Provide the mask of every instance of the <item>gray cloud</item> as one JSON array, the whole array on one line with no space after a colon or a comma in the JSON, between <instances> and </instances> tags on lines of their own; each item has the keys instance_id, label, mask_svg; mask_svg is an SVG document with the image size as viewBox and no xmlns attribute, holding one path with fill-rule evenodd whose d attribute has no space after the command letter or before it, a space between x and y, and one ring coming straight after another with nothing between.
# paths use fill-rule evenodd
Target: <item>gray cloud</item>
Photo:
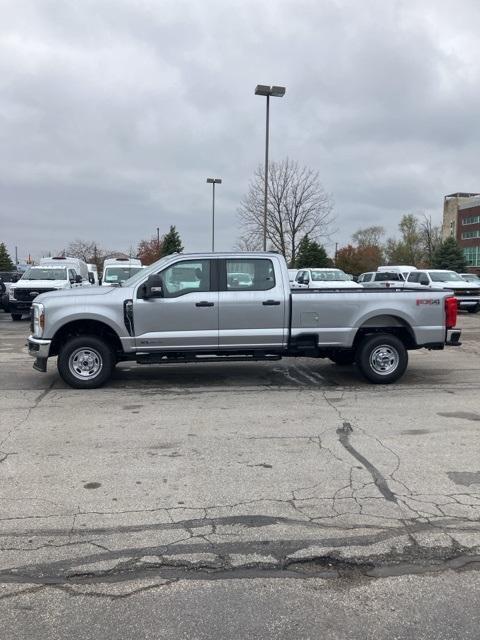
<instances>
[{"instance_id":1,"label":"gray cloud","mask_svg":"<svg viewBox=\"0 0 480 640\"><path fill-rule=\"evenodd\" d=\"M393 233L402 213L426 211L439 221L444 193L479 189L477 168L479 93L478 45L475 29L480 12L474 0L426 0L422 2L369 0L233 1L207 0L200 2L117 0L84 0L80 3L42 0L0 3L0 237L11 249L18 244L20 256L57 250L76 237L96 239L104 247L124 249L155 232L176 223L188 251L209 248L211 193L204 180L212 174L224 178L217 192L217 247L231 249L239 232L234 212L256 165L262 161L264 136L264 101L252 95L256 83L286 84L286 98L272 101L271 134L272 159L288 156L319 170L326 189L334 195L339 231L333 241L345 242L357 227L382 222Z\"/></svg>"}]
</instances>

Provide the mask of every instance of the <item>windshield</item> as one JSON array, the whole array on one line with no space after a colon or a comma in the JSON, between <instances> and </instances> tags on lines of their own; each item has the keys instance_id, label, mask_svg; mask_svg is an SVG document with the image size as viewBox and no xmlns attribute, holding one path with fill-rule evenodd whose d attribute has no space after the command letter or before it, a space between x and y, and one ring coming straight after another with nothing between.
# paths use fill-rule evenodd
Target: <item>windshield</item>
<instances>
[{"instance_id":1,"label":"windshield","mask_svg":"<svg viewBox=\"0 0 480 640\"><path fill-rule=\"evenodd\" d=\"M480 283L480 279L477 275L473 274L462 274L462 278L467 281L470 282L476 283Z\"/></svg>"},{"instance_id":2,"label":"windshield","mask_svg":"<svg viewBox=\"0 0 480 640\"><path fill-rule=\"evenodd\" d=\"M162 267L164 263L168 262L171 257L170 255L162 258L156 262L146 268L136 268L140 270L139 271L123 282L121 286L134 286L144 278L151 273L158 273Z\"/></svg>"},{"instance_id":3,"label":"windshield","mask_svg":"<svg viewBox=\"0 0 480 640\"><path fill-rule=\"evenodd\" d=\"M311 270L312 281L348 281L349 279L343 271L339 270L331 270L327 271L317 270Z\"/></svg>"},{"instance_id":4,"label":"windshield","mask_svg":"<svg viewBox=\"0 0 480 640\"><path fill-rule=\"evenodd\" d=\"M403 276L400 274L396 272L377 272L375 275L375 281L403 281Z\"/></svg>"},{"instance_id":5,"label":"windshield","mask_svg":"<svg viewBox=\"0 0 480 640\"><path fill-rule=\"evenodd\" d=\"M31 268L26 271L20 280L67 280L67 271L65 268L51 269Z\"/></svg>"},{"instance_id":6,"label":"windshield","mask_svg":"<svg viewBox=\"0 0 480 640\"><path fill-rule=\"evenodd\" d=\"M464 280L457 273L450 271L442 271L438 272L429 272L430 277L433 282L443 282L458 281L462 282Z\"/></svg>"},{"instance_id":7,"label":"windshield","mask_svg":"<svg viewBox=\"0 0 480 640\"><path fill-rule=\"evenodd\" d=\"M142 270L142 267L136 266L114 266L112 267L107 267L105 271L104 282L109 283L123 283Z\"/></svg>"}]
</instances>

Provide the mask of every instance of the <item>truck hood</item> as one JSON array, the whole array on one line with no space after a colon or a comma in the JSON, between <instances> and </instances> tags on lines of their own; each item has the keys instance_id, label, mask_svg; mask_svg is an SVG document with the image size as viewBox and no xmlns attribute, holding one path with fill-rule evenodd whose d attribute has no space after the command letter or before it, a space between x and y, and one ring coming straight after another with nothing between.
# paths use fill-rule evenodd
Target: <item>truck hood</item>
<instances>
[{"instance_id":1,"label":"truck hood","mask_svg":"<svg viewBox=\"0 0 480 640\"><path fill-rule=\"evenodd\" d=\"M62 289L68 286L68 282L65 280L24 280L22 279L13 284L14 289L33 289L37 288L41 289L48 288Z\"/></svg>"},{"instance_id":2,"label":"truck hood","mask_svg":"<svg viewBox=\"0 0 480 640\"><path fill-rule=\"evenodd\" d=\"M452 289L461 290L475 290L480 292L480 286L476 284L472 283L463 282L455 281L449 281L445 282L431 283L436 288Z\"/></svg>"},{"instance_id":3,"label":"truck hood","mask_svg":"<svg viewBox=\"0 0 480 640\"><path fill-rule=\"evenodd\" d=\"M53 292L49 292L41 294L35 298L35 302L41 302L48 301L49 297L54 297L57 301L60 297L65 298L75 298L87 301L93 296L106 295L110 294L114 291L118 291L120 288L82 287L76 287L71 289L60 290Z\"/></svg>"}]
</instances>

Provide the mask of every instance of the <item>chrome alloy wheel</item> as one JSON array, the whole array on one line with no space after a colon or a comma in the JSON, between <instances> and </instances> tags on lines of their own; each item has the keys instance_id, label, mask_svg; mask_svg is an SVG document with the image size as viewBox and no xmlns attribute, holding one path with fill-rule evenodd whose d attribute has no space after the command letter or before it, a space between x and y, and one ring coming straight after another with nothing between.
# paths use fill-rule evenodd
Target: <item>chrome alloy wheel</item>
<instances>
[{"instance_id":1,"label":"chrome alloy wheel","mask_svg":"<svg viewBox=\"0 0 480 640\"><path fill-rule=\"evenodd\" d=\"M68 363L69 369L71 374L78 379L82 380L95 378L103 368L103 362L100 353L94 349L85 347L77 349L70 355Z\"/></svg>"},{"instance_id":2,"label":"chrome alloy wheel","mask_svg":"<svg viewBox=\"0 0 480 640\"><path fill-rule=\"evenodd\" d=\"M396 348L390 345L379 345L371 352L369 359L370 366L373 371L379 375L389 375L397 369L400 361L400 357Z\"/></svg>"}]
</instances>

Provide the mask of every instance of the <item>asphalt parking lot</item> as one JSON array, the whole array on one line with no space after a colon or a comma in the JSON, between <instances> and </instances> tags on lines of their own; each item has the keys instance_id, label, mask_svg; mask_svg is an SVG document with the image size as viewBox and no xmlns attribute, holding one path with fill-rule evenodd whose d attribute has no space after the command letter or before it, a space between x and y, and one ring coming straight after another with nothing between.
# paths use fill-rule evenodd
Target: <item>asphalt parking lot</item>
<instances>
[{"instance_id":1,"label":"asphalt parking lot","mask_svg":"<svg viewBox=\"0 0 480 640\"><path fill-rule=\"evenodd\" d=\"M439 352L411 352L409 370L400 383L386 387L368 385L353 367L340 368L324 360L286 360L270 363L145 366L121 364L107 388L78 392L63 385L52 361L46 374L36 373L24 346L29 322L14 323L0 311L0 613L7 640L77 638L478 638L480 618L478 607L480 549L480 315L459 314L463 346Z\"/></svg>"}]
</instances>

